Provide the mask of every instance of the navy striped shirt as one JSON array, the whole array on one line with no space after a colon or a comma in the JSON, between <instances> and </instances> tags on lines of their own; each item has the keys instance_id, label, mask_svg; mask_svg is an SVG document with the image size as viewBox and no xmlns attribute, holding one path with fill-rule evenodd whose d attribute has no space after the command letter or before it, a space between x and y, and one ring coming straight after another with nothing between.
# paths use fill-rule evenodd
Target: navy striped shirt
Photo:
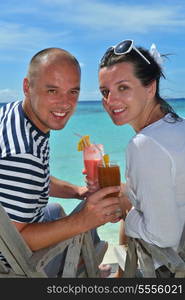
<instances>
[{"instance_id":1,"label":"navy striped shirt","mask_svg":"<svg viewBox=\"0 0 185 300\"><path fill-rule=\"evenodd\" d=\"M49 169L49 134L45 134L38 129L26 116L22 108L22 102L12 102L2 107L0 111L0 201L11 219L12 220L18 222L32 223L35 222L41 222L43 218L42 208L47 204L49 196L49 182L50 178Z\"/></svg>"}]
</instances>

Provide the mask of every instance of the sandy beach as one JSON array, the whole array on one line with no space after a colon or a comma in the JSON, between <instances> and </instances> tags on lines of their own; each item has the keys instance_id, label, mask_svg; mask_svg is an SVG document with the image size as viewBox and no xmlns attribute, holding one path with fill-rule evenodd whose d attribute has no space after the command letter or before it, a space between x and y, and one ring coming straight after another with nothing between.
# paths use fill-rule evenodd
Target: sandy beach
<instances>
[{"instance_id":1,"label":"sandy beach","mask_svg":"<svg viewBox=\"0 0 185 300\"><path fill-rule=\"evenodd\" d=\"M117 245L109 243L111 244L108 245L107 253L106 251L104 258L102 262L102 264L107 264L111 266L111 274L109 275L110 279L112 277L114 277L114 275L118 269L118 260L116 256L114 248Z\"/></svg>"}]
</instances>

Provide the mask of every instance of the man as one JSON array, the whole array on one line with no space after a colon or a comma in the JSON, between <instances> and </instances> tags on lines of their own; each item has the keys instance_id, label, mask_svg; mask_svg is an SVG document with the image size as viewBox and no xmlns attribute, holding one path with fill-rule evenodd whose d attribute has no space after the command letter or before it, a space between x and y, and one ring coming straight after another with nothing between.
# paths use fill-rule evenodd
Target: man
<instances>
[{"instance_id":1,"label":"man","mask_svg":"<svg viewBox=\"0 0 185 300\"><path fill-rule=\"evenodd\" d=\"M51 205L48 204L49 196L65 198L71 198L84 199L88 194L87 188L74 185L51 176L49 173L49 151L48 142L50 130L58 130L63 129L74 112L76 107L80 89L80 67L78 61L68 52L59 48L48 48L37 53L31 60L28 70L27 76L23 82L23 87L25 98L23 102L19 102L9 103L1 109L0 116L0 174L1 178L0 187L0 201L9 215L12 221L22 235L29 247L34 251L50 246L97 227L108 222L114 222L118 220L118 216L116 211L119 207L119 198L104 198L107 194L117 191L119 187L111 187L103 189L89 196L82 207L72 214L61 218L62 207L58 203ZM60 265L58 265L56 269L53 267L47 271L49 276L57 276ZM97 236L95 235L94 242L96 242Z\"/></svg>"}]
</instances>

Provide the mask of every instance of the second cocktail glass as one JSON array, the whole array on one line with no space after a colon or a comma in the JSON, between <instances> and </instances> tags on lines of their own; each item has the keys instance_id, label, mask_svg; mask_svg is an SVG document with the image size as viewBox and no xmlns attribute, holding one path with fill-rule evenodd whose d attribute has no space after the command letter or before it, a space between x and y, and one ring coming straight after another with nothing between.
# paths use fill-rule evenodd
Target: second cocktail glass
<instances>
[{"instance_id":1,"label":"second cocktail glass","mask_svg":"<svg viewBox=\"0 0 185 300\"><path fill-rule=\"evenodd\" d=\"M107 164L109 165L106 165L101 162L97 165L98 179L99 184L100 188L102 188L110 186L120 186L121 182L120 168L118 164L115 162L111 161ZM106 196L107 197L115 197L119 196L119 192L115 193L113 193Z\"/></svg>"}]
</instances>

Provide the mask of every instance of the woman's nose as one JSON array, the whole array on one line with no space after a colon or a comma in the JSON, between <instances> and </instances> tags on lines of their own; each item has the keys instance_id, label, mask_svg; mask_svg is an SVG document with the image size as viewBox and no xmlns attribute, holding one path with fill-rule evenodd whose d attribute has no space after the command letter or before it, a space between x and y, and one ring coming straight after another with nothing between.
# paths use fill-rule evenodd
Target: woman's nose
<instances>
[{"instance_id":1,"label":"woman's nose","mask_svg":"<svg viewBox=\"0 0 185 300\"><path fill-rule=\"evenodd\" d=\"M107 99L106 103L107 102L109 104L115 104L113 103L117 102L118 99L116 93L114 92L109 92Z\"/></svg>"}]
</instances>

